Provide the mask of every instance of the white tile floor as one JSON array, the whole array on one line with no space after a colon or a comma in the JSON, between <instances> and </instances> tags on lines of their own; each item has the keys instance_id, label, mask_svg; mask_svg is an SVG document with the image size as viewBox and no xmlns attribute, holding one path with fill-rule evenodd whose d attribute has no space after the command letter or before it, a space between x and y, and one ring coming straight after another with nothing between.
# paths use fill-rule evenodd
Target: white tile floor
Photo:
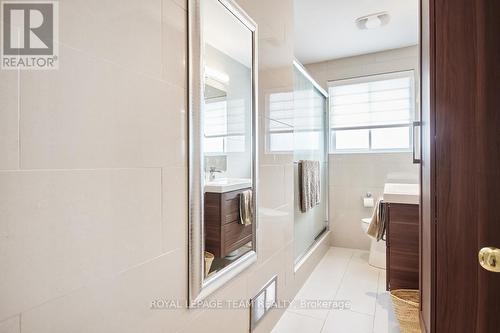
<instances>
[{"instance_id":1,"label":"white tile floor","mask_svg":"<svg viewBox=\"0 0 500 333\"><path fill-rule=\"evenodd\" d=\"M368 252L360 250L332 247L320 262L299 292L290 306L271 333L400 333L398 325L393 313L392 305L389 293L385 291L385 270L374 268L368 264ZM350 309L308 309L302 306L307 300L309 304L317 304L314 300L350 301Z\"/></svg>"}]
</instances>

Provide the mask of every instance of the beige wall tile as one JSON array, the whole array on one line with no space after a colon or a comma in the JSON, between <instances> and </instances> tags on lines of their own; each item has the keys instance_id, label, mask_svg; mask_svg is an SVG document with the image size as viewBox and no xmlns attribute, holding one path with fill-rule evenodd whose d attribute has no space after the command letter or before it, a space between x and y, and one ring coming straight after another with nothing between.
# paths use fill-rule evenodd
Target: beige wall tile
<instances>
[{"instance_id":1,"label":"beige wall tile","mask_svg":"<svg viewBox=\"0 0 500 333\"><path fill-rule=\"evenodd\" d=\"M162 0L162 59L163 69L162 78L168 82L184 87L186 86L187 60L187 12L184 4L182 0Z\"/></svg>"},{"instance_id":2,"label":"beige wall tile","mask_svg":"<svg viewBox=\"0 0 500 333\"><path fill-rule=\"evenodd\" d=\"M118 167L134 167L183 166L185 161L186 124L185 101L185 90L145 76L139 75L112 64L91 58L85 54L62 46L60 54L60 69L55 71L31 71L22 73L21 146L21 166L28 169L47 168L56 169Z\"/></svg>"},{"instance_id":3,"label":"beige wall tile","mask_svg":"<svg viewBox=\"0 0 500 333\"><path fill-rule=\"evenodd\" d=\"M162 230L163 236L163 251L166 252L179 248L187 248L188 228L188 197L187 168L165 167L162 171L163 214L162 219L163 226Z\"/></svg>"},{"instance_id":4,"label":"beige wall tile","mask_svg":"<svg viewBox=\"0 0 500 333\"><path fill-rule=\"evenodd\" d=\"M188 9L188 3L187 5L188 0L173 0L174 2L182 8L186 10Z\"/></svg>"},{"instance_id":5,"label":"beige wall tile","mask_svg":"<svg viewBox=\"0 0 500 333\"><path fill-rule=\"evenodd\" d=\"M272 209L270 208L264 208L259 209L259 233L261 246L259 254L261 258L270 258L273 254L282 249L291 241L293 240L293 235L294 231L293 226L293 220L294 220L292 207L288 205Z\"/></svg>"},{"instance_id":6,"label":"beige wall tile","mask_svg":"<svg viewBox=\"0 0 500 333\"><path fill-rule=\"evenodd\" d=\"M0 322L0 333L20 333L20 316L18 315L5 320Z\"/></svg>"},{"instance_id":7,"label":"beige wall tile","mask_svg":"<svg viewBox=\"0 0 500 333\"><path fill-rule=\"evenodd\" d=\"M211 309L207 310L188 324L186 328L181 331L181 333L189 333L212 332L222 333L249 332L249 314L248 309L242 308L244 309L223 309L215 310Z\"/></svg>"},{"instance_id":8,"label":"beige wall tile","mask_svg":"<svg viewBox=\"0 0 500 333\"><path fill-rule=\"evenodd\" d=\"M330 155L330 218L332 229L332 243L336 246L364 249L369 249L370 241L361 229L360 219L372 216L373 208L363 208L362 198L369 191L376 200L383 196L383 189L386 182L419 183L419 166L412 163L411 153L368 153L366 154L336 154Z\"/></svg>"},{"instance_id":9,"label":"beige wall tile","mask_svg":"<svg viewBox=\"0 0 500 333\"><path fill-rule=\"evenodd\" d=\"M21 157L17 156L17 95L11 90L16 84L16 75L1 72L0 91L13 100L1 100L0 129L7 124L9 141L7 149L0 144L0 169L21 167L28 170L21 172L0 172L0 270L7 273L0 280L0 320L21 312L23 333L176 332L248 332L248 309L215 311L204 310L150 310L151 301L160 298L185 300L187 293L187 229L186 160L187 134L186 89L186 0L148 0L135 2L114 0L72 0L60 4L60 67L58 71L22 72L21 77ZM270 209L259 222L259 261L213 294L209 299L247 300L275 274L279 275L279 298L288 298L294 295L328 246L326 241L296 275L293 269L293 154L261 154L260 206ZM260 26L259 52L261 93L293 87L292 60L293 2L279 0L239 1ZM259 326L256 332L268 332L284 311L274 309ZM260 131L259 141L264 143L264 131ZM16 113L2 112L15 107ZM5 152L11 154L4 164ZM284 215L273 216L273 211Z\"/></svg>"},{"instance_id":10,"label":"beige wall tile","mask_svg":"<svg viewBox=\"0 0 500 333\"><path fill-rule=\"evenodd\" d=\"M232 307L233 302L238 303L241 301L246 301L252 296L248 296L247 279L246 273L234 278L233 280L211 295L207 297L206 301L208 306L204 309L200 315L189 321L181 332L183 333L208 332L248 332L248 322L249 310L245 307Z\"/></svg>"},{"instance_id":11,"label":"beige wall tile","mask_svg":"<svg viewBox=\"0 0 500 333\"><path fill-rule=\"evenodd\" d=\"M283 165L260 165L259 170L259 195L260 207L265 208L276 208L287 204L285 191L283 190L285 187L285 173Z\"/></svg>"},{"instance_id":12,"label":"beige wall tile","mask_svg":"<svg viewBox=\"0 0 500 333\"><path fill-rule=\"evenodd\" d=\"M0 131L1 135L0 144L0 170L11 169L18 169L19 165L19 143L18 139L19 135L18 128L18 100L19 96L18 85L18 72L14 71L0 70Z\"/></svg>"},{"instance_id":13,"label":"beige wall tile","mask_svg":"<svg viewBox=\"0 0 500 333\"><path fill-rule=\"evenodd\" d=\"M0 318L5 318L81 287L91 281L119 272L161 254L161 169L123 170L0 172L0 269L2 276L0 283Z\"/></svg>"},{"instance_id":14,"label":"beige wall tile","mask_svg":"<svg viewBox=\"0 0 500 333\"><path fill-rule=\"evenodd\" d=\"M267 257L259 256L259 262L248 270L248 294L249 298L254 297L261 289L274 275L278 276L278 298L283 299L283 294L282 292L286 286L285 269L286 271L286 262L285 258L286 254L285 247L275 253L271 256Z\"/></svg>"},{"instance_id":15,"label":"beige wall tile","mask_svg":"<svg viewBox=\"0 0 500 333\"><path fill-rule=\"evenodd\" d=\"M128 68L133 71L143 72L161 79L162 57L162 5L161 0L143 0L139 1L123 0L72 0L62 2L59 7L60 15L60 39L62 44L79 50L93 57L104 59ZM64 61L64 53L59 58Z\"/></svg>"},{"instance_id":16,"label":"beige wall tile","mask_svg":"<svg viewBox=\"0 0 500 333\"><path fill-rule=\"evenodd\" d=\"M151 309L151 305L154 300L186 300L187 293L185 275L186 265L183 255L178 250L163 255L112 278L102 280L87 286L71 294L49 302L23 313L21 322L24 333L81 333L85 332L102 333L118 332L122 333L153 332L175 332L180 328L187 313L186 309Z\"/></svg>"}]
</instances>

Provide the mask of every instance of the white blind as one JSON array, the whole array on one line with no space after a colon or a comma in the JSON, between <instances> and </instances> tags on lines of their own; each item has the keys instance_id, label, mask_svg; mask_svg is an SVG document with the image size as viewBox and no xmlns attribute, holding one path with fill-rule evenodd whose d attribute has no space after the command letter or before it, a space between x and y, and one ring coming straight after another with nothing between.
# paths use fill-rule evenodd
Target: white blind
<instances>
[{"instance_id":1,"label":"white blind","mask_svg":"<svg viewBox=\"0 0 500 333\"><path fill-rule=\"evenodd\" d=\"M223 136L227 135L228 131L228 121L227 104L226 100L208 100L205 106L205 137Z\"/></svg>"},{"instance_id":2,"label":"white blind","mask_svg":"<svg viewBox=\"0 0 500 333\"><path fill-rule=\"evenodd\" d=\"M386 74L356 79L352 79L332 82L329 87L330 101L330 124L333 129L357 127L373 127L386 125L409 124L413 118L414 101L413 90L413 72L399 72L401 73Z\"/></svg>"},{"instance_id":3,"label":"white blind","mask_svg":"<svg viewBox=\"0 0 500 333\"><path fill-rule=\"evenodd\" d=\"M269 103L268 105L269 109L268 113L269 123L269 131L274 132L293 131L294 121L294 111L293 92L280 92L278 93L271 93L269 96Z\"/></svg>"},{"instance_id":4,"label":"white blind","mask_svg":"<svg viewBox=\"0 0 500 333\"><path fill-rule=\"evenodd\" d=\"M205 136L209 137L220 136L240 135L244 135L246 130L245 125L245 107L244 100L240 99L226 101L226 99L210 99L206 101L205 108Z\"/></svg>"},{"instance_id":5,"label":"white blind","mask_svg":"<svg viewBox=\"0 0 500 333\"><path fill-rule=\"evenodd\" d=\"M267 119L268 125L268 149L271 151L314 150L321 149L321 138L324 128L324 112L326 99L317 91L309 83L309 87L296 88L293 92L283 92L273 93L269 94Z\"/></svg>"},{"instance_id":6,"label":"white blind","mask_svg":"<svg viewBox=\"0 0 500 333\"><path fill-rule=\"evenodd\" d=\"M296 130L314 131L323 130L325 99L319 92L309 87L309 89L296 90L294 93L295 117L295 121L294 126Z\"/></svg>"}]
</instances>

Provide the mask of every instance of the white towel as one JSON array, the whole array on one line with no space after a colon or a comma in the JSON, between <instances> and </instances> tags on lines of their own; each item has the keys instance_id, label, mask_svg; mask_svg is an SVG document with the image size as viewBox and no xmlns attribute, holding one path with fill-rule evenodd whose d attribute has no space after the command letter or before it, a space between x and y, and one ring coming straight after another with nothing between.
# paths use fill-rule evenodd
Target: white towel
<instances>
[{"instance_id":1,"label":"white towel","mask_svg":"<svg viewBox=\"0 0 500 333\"><path fill-rule=\"evenodd\" d=\"M300 210L304 213L318 205L319 205L321 199L320 176L320 161L301 160L298 165L299 171L299 180L300 202Z\"/></svg>"}]
</instances>

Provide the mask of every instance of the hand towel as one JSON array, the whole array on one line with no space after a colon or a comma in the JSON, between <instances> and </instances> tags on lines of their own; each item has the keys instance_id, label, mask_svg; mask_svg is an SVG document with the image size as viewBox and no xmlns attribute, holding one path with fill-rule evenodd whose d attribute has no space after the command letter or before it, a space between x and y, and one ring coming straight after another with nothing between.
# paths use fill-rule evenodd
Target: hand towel
<instances>
[{"instance_id":1,"label":"hand towel","mask_svg":"<svg viewBox=\"0 0 500 333\"><path fill-rule=\"evenodd\" d=\"M300 200L300 206L301 212L305 213L316 206L320 203L321 192L320 183L320 161L301 160L298 164Z\"/></svg>"},{"instance_id":2,"label":"hand towel","mask_svg":"<svg viewBox=\"0 0 500 333\"><path fill-rule=\"evenodd\" d=\"M239 203L240 219L239 223L246 226L251 225L253 218L253 191L251 190L245 190L239 194L240 204Z\"/></svg>"},{"instance_id":3,"label":"hand towel","mask_svg":"<svg viewBox=\"0 0 500 333\"><path fill-rule=\"evenodd\" d=\"M374 209L369 227L368 226L367 234L372 237L379 241L384 239L386 228L386 208L384 204L382 199L379 199Z\"/></svg>"}]
</instances>

